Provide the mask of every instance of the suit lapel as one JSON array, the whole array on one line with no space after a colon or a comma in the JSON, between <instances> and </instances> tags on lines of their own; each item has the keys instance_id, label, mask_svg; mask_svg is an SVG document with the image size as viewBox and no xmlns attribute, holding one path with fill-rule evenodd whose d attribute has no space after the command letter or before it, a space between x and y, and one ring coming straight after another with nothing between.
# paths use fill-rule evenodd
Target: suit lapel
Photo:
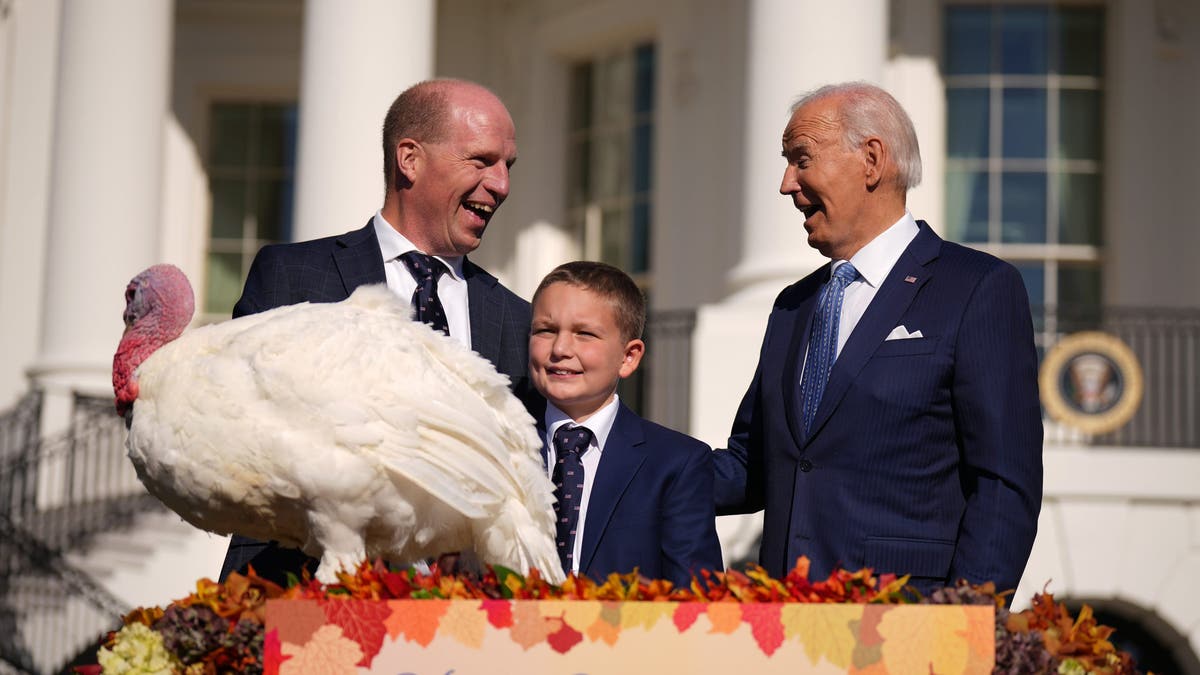
<instances>
[{"instance_id":1,"label":"suit lapel","mask_svg":"<svg viewBox=\"0 0 1200 675\"><path fill-rule=\"evenodd\" d=\"M468 307L472 349L493 364L499 364L503 331L504 308L501 297L496 288L498 281L468 260L464 260L464 274L468 288Z\"/></svg>"},{"instance_id":2,"label":"suit lapel","mask_svg":"<svg viewBox=\"0 0 1200 675\"><path fill-rule=\"evenodd\" d=\"M646 458L641 421L624 404L620 404L617 415L602 452L600 461L589 497L579 569L585 573L590 566L603 533L611 519L615 508Z\"/></svg>"},{"instance_id":3,"label":"suit lapel","mask_svg":"<svg viewBox=\"0 0 1200 675\"><path fill-rule=\"evenodd\" d=\"M785 336L779 348L787 350L782 373L783 398L786 420L790 431L798 447L802 445L804 437L804 428L799 386L805 356L810 341L813 316L823 283L815 280L828 280L831 265L827 264L813 275L814 282L795 309L790 334Z\"/></svg>"},{"instance_id":4,"label":"suit lapel","mask_svg":"<svg viewBox=\"0 0 1200 675\"><path fill-rule=\"evenodd\" d=\"M347 296L361 285L380 283L386 283L386 276L379 244L374 230L373 219L365 227L341 236L337 241L339 248L334 250L333 257Z\"/></svg>"},{"instance_id":5,"label":"suit lapel","mask_svg":"<svg viewBox=\"0 0 1200 675\"><path fill-rule=\"evenodd\" d=\"M892 330L925 283L932 279L932 272L927 268L928 263L937 257L942 241L923 221L918 221L920 231L897 261L850 336L833 366L814 420L808 442L817 434L831 415L867 361Z\"/></svg>"}]
</instances>

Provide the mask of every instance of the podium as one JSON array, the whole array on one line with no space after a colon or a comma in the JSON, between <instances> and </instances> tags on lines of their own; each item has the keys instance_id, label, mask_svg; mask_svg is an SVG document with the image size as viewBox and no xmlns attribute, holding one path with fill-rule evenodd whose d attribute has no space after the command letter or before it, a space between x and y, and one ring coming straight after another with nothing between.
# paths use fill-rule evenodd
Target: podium
<instances>
[{"instance_id":1,"label":"podium","mask_svg":"<svg viewBox=\"0 0 1200 675\"><path fill-rule=\"evenodd\" d=\"M713 674L852 673L878 675L889 673L992 673L995 651L995 610L991 606L702 602L616 602L585 600L365 600L332 598L323 600L268 600L263 666L266 675L317 672L352 672L424 675L467 675L505 673L619 675L675 673Z\"/></svg>"}]
</instances>

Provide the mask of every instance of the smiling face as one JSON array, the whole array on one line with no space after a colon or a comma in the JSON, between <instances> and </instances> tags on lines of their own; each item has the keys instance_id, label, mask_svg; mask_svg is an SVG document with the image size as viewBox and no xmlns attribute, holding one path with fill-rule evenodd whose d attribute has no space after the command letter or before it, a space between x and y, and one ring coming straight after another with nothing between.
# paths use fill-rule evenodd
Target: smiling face
<instances>
[{"instance_id":1,"label":"smiling face","mask_svg":"<svg viewBox=\"0 0 1200 675\"><path fill-rule=\"evenodd\" d=\"M831 259L848 259L881 230L872 210L872 193L878 183L877 158L870 140L857 148L847 147L839 117L837 96L810 102L795 111L783 135L783 156L788 162L779 191L791 197L796 208L804 214L809 245Z\"/></svg>"},{"instance_id":2,"label":"smiling face","mask_svg":"<svg viewBox=\"0 0 1200 675\"><path fill-rule=\"evenodd\" d=\"M578 422L584 421L612 400L619 380L629 376L638 368L645 344L639 339L626 339L618 325L614 306L610 300L590 290L561 281L544 287L534 299L529 349L531 378L538 391L557 407Z\"/></svg>"},{"instance_id":3,"label":"smiling face","mask_svg":"<svg viewBox=\"0 0 1200 675\"><path fill-rule=\"evenodd\" d=\"M423 142L407 138L400 140L396 148L396 162L409 184L394 225L420 250L431 255L462 256L476 249L493 214L509 194L509 172L517 157L514 123L503 105L494 95L479 87L463 85L448 91L449 107L445 138Z\"/></svg>"}]
</instances>

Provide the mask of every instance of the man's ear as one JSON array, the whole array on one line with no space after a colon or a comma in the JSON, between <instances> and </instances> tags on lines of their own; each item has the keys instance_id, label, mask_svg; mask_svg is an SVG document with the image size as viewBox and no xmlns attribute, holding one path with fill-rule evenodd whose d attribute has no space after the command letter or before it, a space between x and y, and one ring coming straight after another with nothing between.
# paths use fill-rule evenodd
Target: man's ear
<instances>
[{"instance_id":1,"label":"man's ear","mask_svg":"<svg viewBox=\"0 0 1200 675\"><path fill-rule=\"evenodd\" d=\"M887 150L880 139L872 137L865 142L863 148L863 156L865 164L865 184L867 189L872 191L877 188L883 179L883 173L887 157Z\"/></svg>"},{"instance_id":2,"label":"man's ear","mask_svg":"<svg viewBox=\"0 0 1200 675\"><path fill-rule=\"evenodd\" d=\"M420 143L410 138L404 138L397 143L394 153L394 159L397 169L397 183L402 184L412 184L423 160L424 150Z\"/></svg>"},{"instance_id":3,"label":"man's ear","mask_svg":"<svg viewBox=\"0 0 1200 675\"><path fill-rule=\"evenodd\" d=\"M620 378L626 378L633 374L637 369L644 354L645 347L643 341L639 339L635 339L628 342L625 347L624 354L619 373Z\"/></svg>"}]
</instances>

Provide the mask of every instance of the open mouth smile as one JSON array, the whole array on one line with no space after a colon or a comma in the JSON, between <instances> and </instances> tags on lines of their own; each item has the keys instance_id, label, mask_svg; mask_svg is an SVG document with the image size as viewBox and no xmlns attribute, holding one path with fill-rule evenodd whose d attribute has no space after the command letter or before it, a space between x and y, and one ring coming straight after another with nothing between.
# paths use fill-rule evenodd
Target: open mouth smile
<instances>
[{"instance_id":1,"label":"open mouth smile","mask_svg":"<svg viewBox=\"0 0 1200 675\"><path fill-rule=\"evenodd\" d=\"M496 207L493 205L475 201L463 201L464 208L474 214L480 219L487 222L494 212Z\"/></svg>"}]
</instances>

